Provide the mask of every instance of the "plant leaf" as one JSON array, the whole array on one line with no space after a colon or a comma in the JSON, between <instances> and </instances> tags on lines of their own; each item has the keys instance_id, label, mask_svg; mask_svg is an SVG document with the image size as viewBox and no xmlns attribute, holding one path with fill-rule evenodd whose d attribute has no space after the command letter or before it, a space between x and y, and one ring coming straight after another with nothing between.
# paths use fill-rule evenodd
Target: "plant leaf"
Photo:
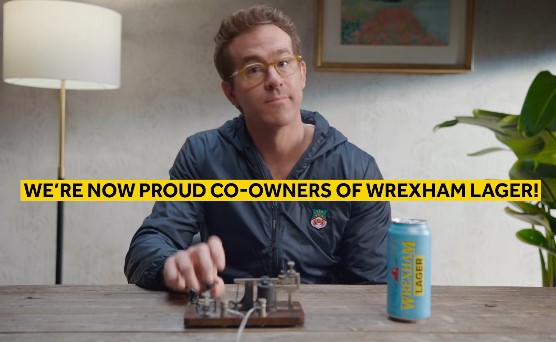
<instances>
[{"instance_id":1,"label":"plant leaf","mask_svg":"<svg viewBox=\"0 0 556 342\"><path fill-rule=\"evenodd\" d=\"M458 120L454 120L456 119L452 120L449 120L437 125L433 128L433 132L435 132L439 129L442 128L456 126L454 125L458 124Z\"/></svg>"},{"instance_id":2,"label":"plant leaf","mask_svg":"<svg viewBox=\"0 0 556 342\"><path fill-rule=\"evenodd\" d=\"M548 245L546 240L544 236L538 231L534 229L530 228L528 229L523 229L517 232L516 236L519 240L523 242L537 247L547 252L556 256L556 249Z\"/></svg>"},{"instance_id":3,"label":"plant leaf","mask_svg":"<svg viewBox=\"0 0 556 342\"><path fill-rule=\"evenodd\" d=\"M498 134L507 135L514 138L523 139L523 135L517 131L518 115L499 113L479 109L475 109L473 112L473 116L456 116L454 120L449 120L435 126L432 131L435 131L441 128L456 126L459 123L469 124L490 129L491 130Z\"/></svg>"},{"instance_id":4,"label":"plant leaf","mask_svg":"<svg viewBox=\"0 0 556 342\"><path fill-rule=\"evenodd\" d=\"M510 208L506 208L505 211L511 216L513 216L523 221L533 224L539 224L544 226L547 230L550 229L547 234L547 236L552 236L556 235L556 217L553 216L541 206L541 202L537 205L522 201L520 202L514 201L508 203L522 210L522 214ZM525 215L541 215L545 217L546 221L536 218L525 218ZM515 215L523 215L518 217Z\"/></svg>"},{"instance_id":5,"label":"plant leaf","mask_svg":"<svg viewBox=\"0 0 556 342\"><path fill-rule=\"evenodd\" d=\"M523 136L516 131L512 132L507 132L504 134L496 133L496 138L501 142L508 146L515 154L519 158L524 158L533 157L537 155L544 149L545 145L544 140L538 136L533 137L529 138Z\"/></svg>"},{"instance_id":6,"label":"plant leaf","mask_svg":"<svg viewBox=\"0 0 556 342\"><path fill-rule=\"evenodd\" d=\"M478 126L482 127L487 128L497 133L504 134L508 134L507 129L500 127L499 122L500 120L492 117L472 116L474 117L466 116L459 116L455 119L460 123L464 123Z\"/></svg>"},{"instance_id":7,"label":"plant leaf","mask_svg":"<svg viewBox=\"0 0 556 342\"><path fill-rule=\"evenodd\" d=\"M556 77L547 71L542 71L534 79L527 93L521 112L519 123L519 130L526 136L530 137L536 135L552 123L556 118Z\"/></svg>"},{"instance_id":8,"label":"plant leaf","mask_svg":"<svg viewBox=\"0 0 556 342\"><path fill-rule=\"evenodd\" d=\"M492 147L490 148L485 149L472 153L466 155L471 156L478 156L494 152L503 151L509 151L508 149L500 147Z\"/></svg>"},{"instance_id":9,"label":"plant leaf","mask_svg":"<svg viewBox=\"0 0 556 342\"><path fill-rule=\"evenodd\" d=\"M528 223L535 225L539 225L544 227L549 230L551 230L550 223L544 214L540 213L536 213L520 212L514 210L506 206L505 212L511 216Z\"/></svg>"},{"instance_id":10,"label":"plant leaf","mask_svg":"<svg viewBox=\"0 0 556 342\"><path fill-rule=\"evenodd\" d=\"M539 253L541 265L541 270L543 283L543 287L548 287L548 275L546 266L544 258L544 256L542 253L541 249L538 250Z\"/></svg>"},{"instance_id":11,"label":"plant leaf","mask_svg":"<svg viewBox=\"0 0 556 342\"><path fill-rule=\"evenodd\" d=\"M523 229L517 232L516 234L517 238L524 242L538 247L542 247L546 245L545 237L540 232L536 230L531 228L526 228L528 229Z\"/></svg>"},{"instance_id":12,"label":"plant leaf","mask_svg":"<svg viewBox=\"0 0 556 342\"><path fill-rule=\"evenodd\" d=\"M548 164L534 160L518 160L513 165L509 173L510 179L527 179L532 180L536 179L541 180L541 199L550 209L556 209L556 164Z\"/></svg>"},{"instance_id":13,"label":"plant leaf","mask_svg":"<svg viewBox=\"0 0 556 342\"><path fill-rule=\"evenodd\" d=\"M528 202L522 201L510 201L508 203L524 211L525 212L539 214L545 214L545 212L542 208L537 205Z\"/></svg>"},{"instance_id":14,"label":"plant leaf","mask_svg":"<svg viewBox=\"0 0 556 342\"><path fill-rule=\"evenodd\" d=\"M496 121L498 121L506 117L511 114L509 114L503 113L490 111L481 109L474 109L473 111L473 115L474 117L487 118L491 118L495 120Z\"/></svg>"}]
</instances>

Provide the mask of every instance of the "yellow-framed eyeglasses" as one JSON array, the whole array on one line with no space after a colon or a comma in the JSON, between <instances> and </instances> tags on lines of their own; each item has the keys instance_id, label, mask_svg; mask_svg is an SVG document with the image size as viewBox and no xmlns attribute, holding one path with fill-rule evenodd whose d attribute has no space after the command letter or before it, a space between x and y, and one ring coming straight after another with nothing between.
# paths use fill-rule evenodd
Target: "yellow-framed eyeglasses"
<instances>
[{"instance_id":1,"label":"yellow-framed eyeglasses","mask_svg":"<svg viewBox=\"0 0 556 342\"><path fill-rule=\"evenodd\" d=\"M230 75L230 79L240 75L248 84L254 84L262 81L266 75L269 67L273 66L278 73L283 77L291 76L299 70L299 64L302 60L302 57L298 55L286 55L282 55L275 60L267 63L255 63L249 64L236 71Z\"/></svg>"}]
</instances>

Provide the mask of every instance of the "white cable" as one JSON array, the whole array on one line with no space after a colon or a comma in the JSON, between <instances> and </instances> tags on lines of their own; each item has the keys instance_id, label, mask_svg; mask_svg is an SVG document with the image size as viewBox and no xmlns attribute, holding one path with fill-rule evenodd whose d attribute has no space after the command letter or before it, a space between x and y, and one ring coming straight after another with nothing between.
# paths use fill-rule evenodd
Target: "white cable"
<instances>
[{"instance_id":1,"label":"white cable","mask_svg":"<svg viewBox=\"0 0 556 342\"><path fill-rule=\"evenodd\" d=\"M258 308L253 307L247 312L243 318L238 330L236 337L236 342L240 342L241 336L244 329L246 325L250 315Z\"/></svg>"},{"instance_id":2,"label":"white cable","mask_svg":"<svg viewBox=\"0 0 556 342\"><path fill-rule=\"evenodd\" d=\"M227 309L226 312L228 313L242 317L246 316L242 313L242 312L231 309Z\"/></svg>"}]
</instances>

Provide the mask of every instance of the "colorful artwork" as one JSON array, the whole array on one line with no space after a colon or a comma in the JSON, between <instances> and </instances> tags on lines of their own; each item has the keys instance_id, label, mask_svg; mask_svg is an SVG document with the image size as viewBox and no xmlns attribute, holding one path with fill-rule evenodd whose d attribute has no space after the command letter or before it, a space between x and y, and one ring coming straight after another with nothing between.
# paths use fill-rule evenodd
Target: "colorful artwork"
<instances>
[{"instance_id":1,"label":"colorful artwork","mask_svg":"<svg viewBox=\"0 0 556 342\"><path fill-rule=\"evenodd\" d=\"M341 44L346 45L431 46L447 46L449 41L450 15L450 0L341 0Z\"/></svg>"}]
</instances>

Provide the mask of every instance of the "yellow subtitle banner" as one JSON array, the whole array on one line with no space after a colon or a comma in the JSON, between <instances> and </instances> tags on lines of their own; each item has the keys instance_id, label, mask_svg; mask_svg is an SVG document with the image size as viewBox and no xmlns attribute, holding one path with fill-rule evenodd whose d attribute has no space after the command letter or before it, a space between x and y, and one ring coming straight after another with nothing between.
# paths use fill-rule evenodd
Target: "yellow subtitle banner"
<instances>
[{"instance_id":1,"label":"yellow subtitle banner","mask_svg":"<svg viewBox=\"0 0 556 342\"><path fill-rule=\"evenodd\" d=\"M519 201L539 201L541 197L541 180L354 180L20 180L20 201L424 201L471 201L484 200Z\"/></svg>"}]
</instances>

